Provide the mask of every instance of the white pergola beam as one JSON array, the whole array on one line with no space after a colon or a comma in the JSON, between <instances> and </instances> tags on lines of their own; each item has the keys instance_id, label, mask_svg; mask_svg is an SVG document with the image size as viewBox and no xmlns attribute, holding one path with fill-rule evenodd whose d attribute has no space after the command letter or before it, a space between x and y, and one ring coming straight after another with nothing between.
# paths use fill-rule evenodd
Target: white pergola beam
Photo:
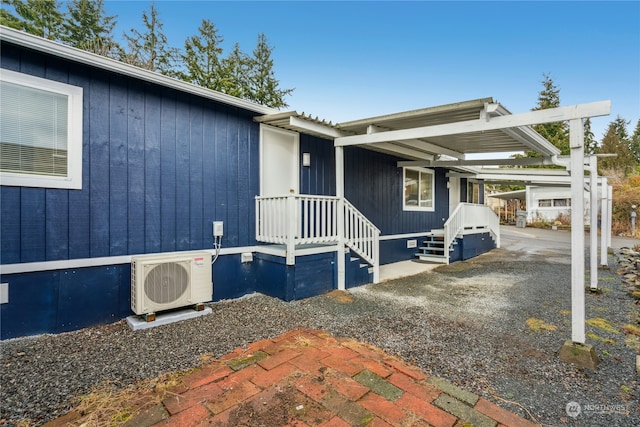
<instances>
[{"instance_id":1,"label":"white pergola beam","mask_svg":"<svg viewBox=\"0 0 640 427\"><path fill-rule=\"evenodd\" d=\"M446 155L460 159L464 159L465 157L464 153L453 150L428 142L416 139L403 140L404 143L409 144L421 149L437 154ZM374 125L369 125L367 128L367 135L380 133L389 131L387 129ZM401 153L403 148L408 149L408 148L401 145L394 144L392 145L387 142L383 142L381 143L375 143L370 145L380 147L383 145L393 147L394 151Z\"/></svg>"},{"instance_id":2,"label":"white pergola beam","mask_svg":"<svg viewBox=\"0 0 640 427\"><path fill-rule=\"evenodd\" d=\"M487 122L486 118L438 125L419 127L402 130L393 130L361 135L347 136L336 138L335 145L340 146L369 144L381 142L404 141L408 140L444 136L504 129L525 126L608 115L611 109L611 101L601 101L592 103L534 111L524 113L493 117ZM549 143L549 147L556 148Z\"/></svg>"},{"instance_id":3,"label":"white pergola beam","mask_svg":"<svg viewBox=\"0 0 640 427\"><path fill-rule=\"evenodd\" d=\"M314 133L318 133L326 136L330 138L336 138L341 137L346 135L345 133L331 127L301 119L297 117L292 116L288 118L290 126L304 130Z\"/></svg>"},{"instance_id":4,"label":"white pergola beam","mask_svg":"<svg viewBox=\"0 0 640 427\"><path fill-rule=\"evenodd\" d=\"M431 166L438 167L472 166L492 166L498 165L512 166L510 165L525 166L532 165L549 166L554 164L551 159L547 158L504 158L500 159L480 159L458 160L440 160L432 162Z\"/></svg>"},{"instance_id":5,"label":"white pergola beam","mask_svg":"<svg viewBox=\"0 0 640 427\"><path fill-rule=\"evenodd\" d=\"M419 160L415 162L417 162L422 164L429 163L434 159L433 155L417 150L407 147L399 146L394 144L388 143L380 143L376 144L372 144L370 147L393 152L393 153L400 154L411 157L419 158L424 160Z\"/></svg>"}]
</instances>

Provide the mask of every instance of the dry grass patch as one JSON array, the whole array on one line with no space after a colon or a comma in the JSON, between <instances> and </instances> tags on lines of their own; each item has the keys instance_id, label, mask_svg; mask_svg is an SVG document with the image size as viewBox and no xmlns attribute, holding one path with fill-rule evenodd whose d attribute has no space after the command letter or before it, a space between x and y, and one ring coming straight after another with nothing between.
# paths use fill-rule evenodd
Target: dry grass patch
<instances>
[{"instance_id":1,"label":"dry grass patch","mask_svg":"<svg viewBox=\"0 0 640 427\"><path fill-rule=\"evenodd\" d=\"M164 374L154 379L144 380L123 389L119 389L113 383L105 383L95 388L88 394L80 397L72 409L80 415L79 419L68 425L80 427L90 426L95 427L109 427L122 425L144 410L159 404L170 394L171 389L181 384L184 373Z\"/></svg>"},{"instance_id":2,"label":"dry grass patch","mask_svg":"<svg viewBox=\"0 0 640 427\"><path fill-rule=\"evenodd\" d=\"M346 304L353 303L353 296L347 292L342 290L335 290L325 294L325 297L334 300L339 303Z\"/></svg>"},{"instance_id":3,"label":"dry grass patch","mask_svg":"<svg viewBox=\"0 0 640 427\"><path fill-rule=\"evenodd\" d=\"M600 329L607 332L615 334L619 334L620 332L618 329L614 328L612 324L607 320L603 318L590 318L585 321L586 324Z\"/></svg>"},{"instance_id":4,"label":"dry grass patch","mask_svg":"<svg viewBox=\"0 0 640 427\"><path fill-rule=\"evenodd\" d=\"M546 330L547 331L555 331L557 328L557 326L547 323L544 321L540 319L536 318L530 318L526 320L526 323L529 328L534 331Z\"/></svg>"}]
</instances>

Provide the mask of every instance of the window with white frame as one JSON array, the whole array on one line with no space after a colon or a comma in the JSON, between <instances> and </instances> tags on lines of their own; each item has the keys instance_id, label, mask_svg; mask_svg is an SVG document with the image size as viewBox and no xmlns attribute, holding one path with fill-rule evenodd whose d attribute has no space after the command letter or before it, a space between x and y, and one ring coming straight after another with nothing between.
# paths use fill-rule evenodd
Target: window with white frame
<instances>
[{"instance_id":1,"label":"window with white frame","mask_svg":"<svg viewBox=\"0 0 640 427\"><path fill-rule=\"evenodd\" d=\"M0 74L0 179L1 185L35 187L78 189L82 188L82 88L9 70L1 69Z\"/></svg>"},{"instance_id":2,"label":"window with white frame","mask_svg":"<svg viewBox=\"0 0 640 427\"><path fill-rule=\"evenodd\" d=\"M404 187L403 210L415 210L434 211L434 174L433 170L418 168L404 168Z\"/></svg>"}]
</instances>

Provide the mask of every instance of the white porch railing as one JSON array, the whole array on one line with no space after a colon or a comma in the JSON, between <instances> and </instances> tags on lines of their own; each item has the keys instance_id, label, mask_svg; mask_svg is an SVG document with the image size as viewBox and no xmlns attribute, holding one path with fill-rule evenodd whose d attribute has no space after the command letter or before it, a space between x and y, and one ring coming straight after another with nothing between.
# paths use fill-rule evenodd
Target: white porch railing
<instances>
[{"instance_id":1,"label":"white porch railing","mask_svg":"<svg viewBox=\"0 0 640 427\"><path fill-rule=\"evenodd\" d=\"M341 240L357 254L374 267L374 282L378 281L379 263L379 230L361 213L351 203L334 196L320 196L291 194L286 196L256 196L256 240L262 242L286 245L287 264L291 265L295 264L295 246L303 244L338 244ZM341 204L344 208L344 230L338 230L338 211Z\"/></svg>"},{"instance_id":2,"label":"white porch railing","mask_svg":"<svg viewBox=\"0 0 640 427\"><path fill-rule=\"evenodd\" d=\"M444 225L444 241L445 255L448 254L448 249L456 238L466 232L480 232L487 231L492 233L496 242L496 246L500 248L500 236L499 219L493 210L489 207L485 205L465 203L460 203L452 213Z\"/></svg>"},{"instance_id":3,"label":"white porch railing","mask_svg":"<svg viewBox=\"0 0 640 427\"><path fill-rule=\"evenodd\" d=\"M345 243L355 252L376 269L379 265L379 240L380 230L349 202L344 199L344 205ZM374 277L378 276L374 269Z\"/></svg>"}]
</instances>

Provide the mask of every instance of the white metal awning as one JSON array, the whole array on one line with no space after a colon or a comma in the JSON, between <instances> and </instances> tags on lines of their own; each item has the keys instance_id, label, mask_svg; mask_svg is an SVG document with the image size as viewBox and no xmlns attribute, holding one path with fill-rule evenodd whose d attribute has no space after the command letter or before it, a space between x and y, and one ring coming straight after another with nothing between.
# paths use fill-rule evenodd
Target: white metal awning
<instances>
[{"instance_id":1,"label":"white metal awning","mask_svg":"<svg viewBox=\"0 0 640 427\"><path fill-rule=\"evenodd\" d=\"M364 148L387 153L408 160L433 160L435 156L446 156L457 159L463 159L470 154L502 153L526 151L535 151L546 157L559 154L559 150L527 125L512 125L504 122L497 127L488 124L497 118L511 116L510 112L491 98L473 100L368 118L336 124L293 111L265 115L254 118L258 122L281 128L335 140L337 146L358 145Z\"/></svg>"}]
</instances>

